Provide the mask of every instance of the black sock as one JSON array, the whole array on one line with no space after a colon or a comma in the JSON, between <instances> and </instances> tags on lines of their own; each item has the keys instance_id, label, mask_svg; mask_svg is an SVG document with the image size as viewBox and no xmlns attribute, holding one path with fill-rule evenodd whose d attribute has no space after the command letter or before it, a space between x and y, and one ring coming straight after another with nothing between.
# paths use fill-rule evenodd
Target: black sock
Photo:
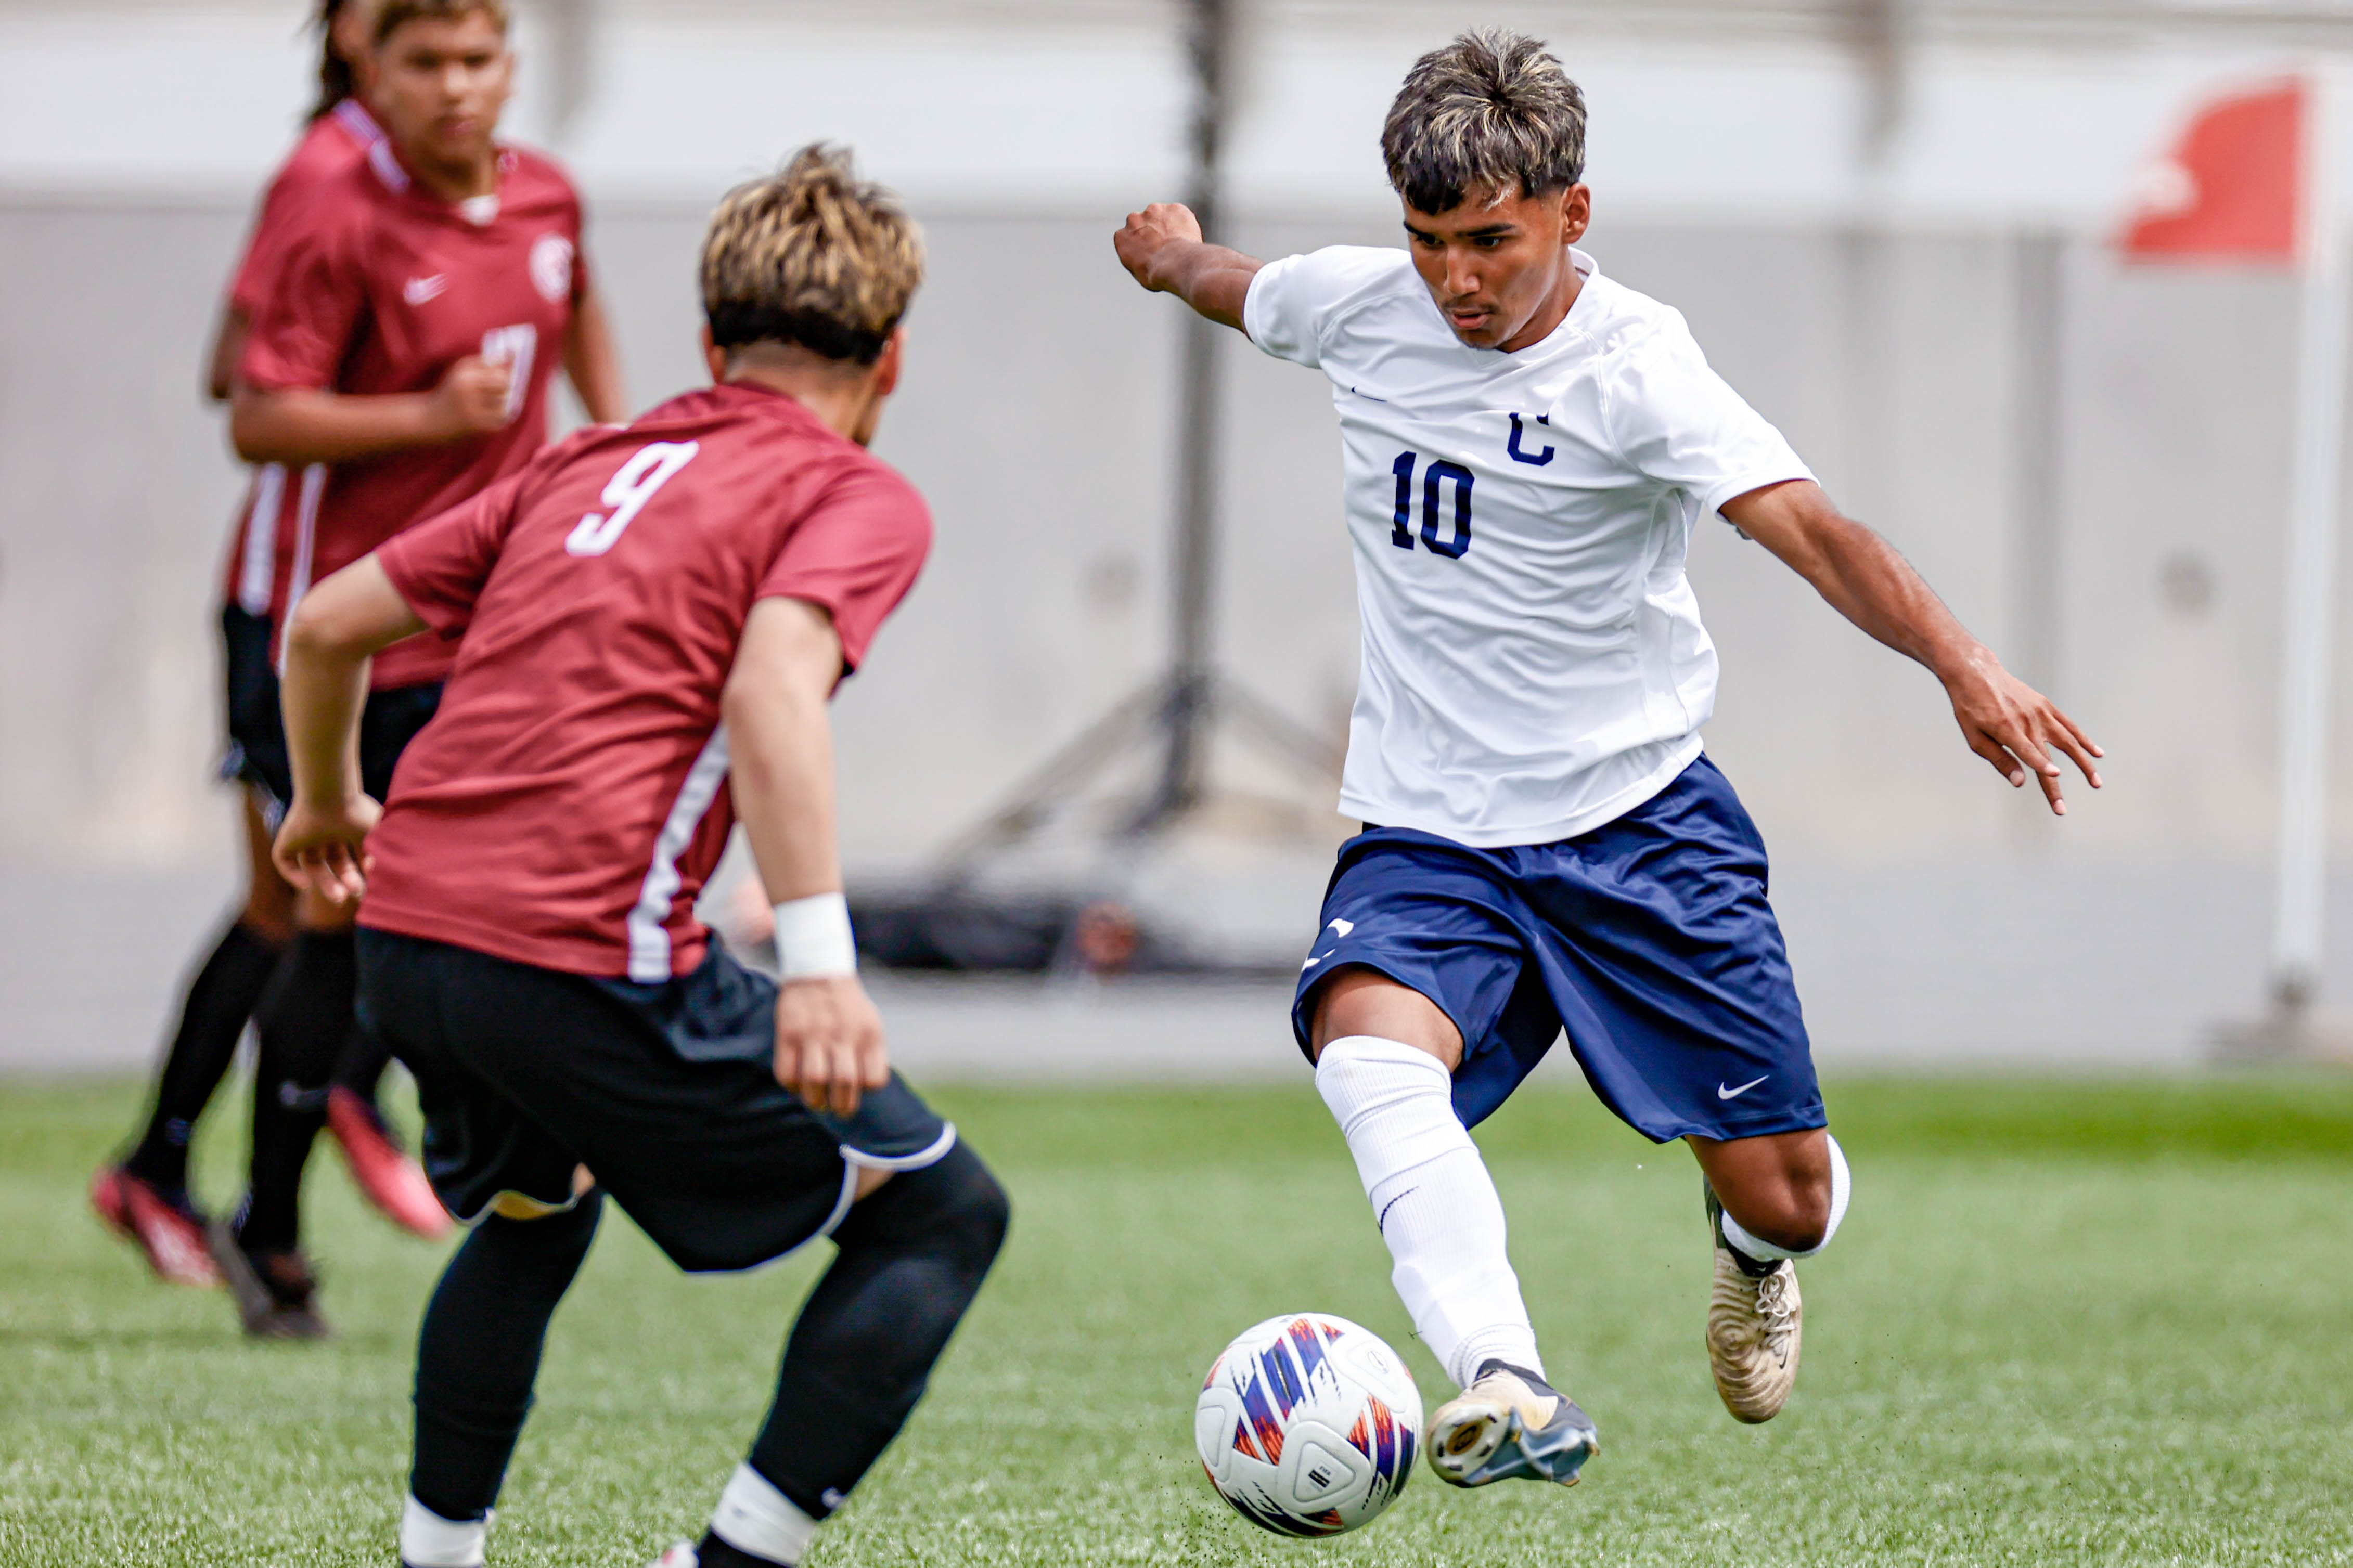
<instances>
[{"instance_id":1,"label":"black sock","mask_svg":"<svg viewBox=\"0 0 2353 1568\"><path fill-rule=\"evenodd\" d=\"M707 1530L695 1548L698 1568L779 1568L776 1562L743 1551Z\"/></svg>"},{"instance_id":2,"label":"black sock","mask_svg":"<svg viewBox=\"0 0 2353 1568\"><path fill-rule=\"evenodd\" d=\"M301 932L274 977L255 1015L259 1039L249 1190L238 1236L249 1252L290 1250L298 1243L300 1187L311 1144L323 1121L325 1095L335 1062L353 1030L353 1006L355 985L354 938L347 931Z\"/></svg>"},{"instance_id":3,"label":"black sock","mask_svg":"<svg viewBox=\"0 0 2353 1568\"><path fill-rule=\"evenodd\" d=\"M415 1388L415 1450L409 1489L419 1503L445 1520L481 1520L494 1503L528 1411L549 1321L590 1249L601 1212L602 1194L592 1192L570 1211L527 1222L486 1216L454 1256L428 1303L420 1331Z\"/></svg>"},{"instance_id":4,"label":"black sock","mask_svg":"<svg viewBox=\"0 0 2353 1568\"><path fill-rule=\"evenodd\" d=\"M977 1157L960 1142L942 1161L923 1170L901 1173L855 1205L833 1235L840 1252L809 1297L792 1331L782 1365L776 1398L749 1456L750 1466L804 1511L820 1520L834 1510L892 1439L922 1394L932 1368L976 1293L1002 1243L1009 1214L1007 1196Z\"/></svg>"},{"instance_id":5,"label":"black sock","mask_svg":"<svg viewBox=\"0 0 2353 1568\"><path fill-rule=\"evenodd\" d=\"M333 1086L348 1089L371 1104L377 1105L380 1080L391 1058L390 1051L371 1032L354 1029L339 1056L332 1073Z\"/></svg>"},{"instance_id":6,"label":"black sock","mask_svg":"<svg viewBox=\"0 0 2353 1568\"><path fill-rule=\"evenodd\" d=\"M142 1135L123 1163L134 1174L170 1194L185 1189L187 1151L195 1125L230 1066L242 1034L284 950L239 921L228 926L188 985L179 1024L158 1075L153 1108Z\"/></svg>"}]
</instances>

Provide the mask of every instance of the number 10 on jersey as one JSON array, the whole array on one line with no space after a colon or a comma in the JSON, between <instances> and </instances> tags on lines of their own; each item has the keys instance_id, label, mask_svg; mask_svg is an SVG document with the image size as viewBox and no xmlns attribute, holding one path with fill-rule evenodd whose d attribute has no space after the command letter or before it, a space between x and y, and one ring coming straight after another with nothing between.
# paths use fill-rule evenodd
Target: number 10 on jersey
<instances>
[{"instance_id":1,"label":"number 10 on jersey","mask_svg":"<svg viewBox=\"0 0 2353 1568\"><path fill-rule=\"evenodd\" d=\"M1431 552L1457 560L1468 552L1472 539L1472 493L1475 478L1470 470L1451 461L1437 458L1428 464L1422 474L1420 541ZM1411 550L1416 537L1411 529L1413 480L1419 456L1413 451L1401 452L1391 466L1396 486L1391 542L1398 547ZM1441 485L1452 486L1451 536L1440 538Z\"/></svg>"}]
</instances>

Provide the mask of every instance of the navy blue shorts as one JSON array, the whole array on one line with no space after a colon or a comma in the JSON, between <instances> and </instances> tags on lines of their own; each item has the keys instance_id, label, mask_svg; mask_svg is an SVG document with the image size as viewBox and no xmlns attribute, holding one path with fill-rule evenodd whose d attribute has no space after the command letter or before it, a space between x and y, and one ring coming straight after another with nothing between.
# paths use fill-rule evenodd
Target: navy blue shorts
<instances>
[{"instance_id":1,"label":"navy blue shorts","mask_svg":"<svg viewBox=\"0 0 2353 1568\"><path fill-rule=\"evenodd\" d=\"M1317 988L1332 973L1354 965L1376 971L1430 998L1461 1030L1465 1056L1454 1077L1453 1105L1467 1127L1493 1112L1564 1032L1594 1091L1620 1119L1658 1142L1691 1134L1727 1140L1827 1125L1784 942L1767 898L1767 856L1753 824L1725 778L1703 756L1651 800L1598 829L1553 844L1484 849L1415 830L1370 826L1343 846L1321 912L1325 923L1303 968L1292 1011L1295 1036L1308 1049Z\"/></svg>"}]
</instances>

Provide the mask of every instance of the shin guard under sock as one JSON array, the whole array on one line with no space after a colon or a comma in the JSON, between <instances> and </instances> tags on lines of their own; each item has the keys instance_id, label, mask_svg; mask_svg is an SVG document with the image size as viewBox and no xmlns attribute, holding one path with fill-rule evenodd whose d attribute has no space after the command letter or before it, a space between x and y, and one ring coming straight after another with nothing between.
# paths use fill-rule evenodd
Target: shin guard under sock
<instances>
[{"instance_id":1,"label":"shin guard under sock","mask_svg":"<svg viewBox=\"0 0 2353 1568\"><path fill-rule=\"evenodd\" d=\"M239 1238L251 1253L290 1249L298 1243L300 1187L311 1146L323 1121L326 1091L334 1065L353 1031L356 973L354 937L347 931L301 932L274 976L258 1009L255 1022L259 1044L257 1062L250 1179L246 1210L238 1223Z\"/></svg>"},{"instance_id":2,"label":"shin guard under sock","mask_svg":"<svg viewBox=\"0 0 2353 1568\"><path fill-rule=\"evenodd\" d=\"M1499 1360L1545 1374L1515 1273L1508 1261L1504 1215L1484 1163L1452 1107L1451 1075L1434 1056L1400 1042L1360 1035L1330 1041L1317 1058L1316 1086L1342 1129L1393 1262L1392 1281L1426 1344L1460 1387L1471 1384L1483 1362Z\"/></svg>"},{"instance_id":3,"label":"shin guard under sock","mask_svg":"<svg viewBox=\"0 0 2353 1568\"><path fill-rule=\"evenodd\" d=\"M598 1224L603 1196L594 1190L570 1210L527 1221L486 1216L455 1254L430 1299L420 1328L415 1389L415 1448L410 1485L412 1498L440 1520L480 1521L494 1503L529 1408L549 1321L587 1254Z\"/></svg>"},{"instance_id":4,"label":"shin guard under sock","mask_svg":"<svg viewBox=\"0 0 2353 1568\"><path fill-rule=\"evenodd\" d=\"M153 1110L141 1139L123 1163L134 1175L170 1193L185 1187L187 1153L193 1129L230 1066L246 1026L285 949L240 921L229 925L188 985L180 1021L158 1076Z\"/></svg>"},{"instance_id":5,"label":"shin guard under sock","mask_svg":"<svg viewBox=\"0 0 2353 1568\"><path fill-rule=\"evenodd\" d=\"M973 1300L1001 1245L1010 1213L1005 1194L977 1157L960 1142L931 1167L899 1173L853 1207L832 1236L840 1251L808 1299L789 1337L774 1404L749 1456L750 1468L802 1512L820 1521L834 1510L893 1438L921 1396L933 1366Z\"/></svg>"}]
</instances>

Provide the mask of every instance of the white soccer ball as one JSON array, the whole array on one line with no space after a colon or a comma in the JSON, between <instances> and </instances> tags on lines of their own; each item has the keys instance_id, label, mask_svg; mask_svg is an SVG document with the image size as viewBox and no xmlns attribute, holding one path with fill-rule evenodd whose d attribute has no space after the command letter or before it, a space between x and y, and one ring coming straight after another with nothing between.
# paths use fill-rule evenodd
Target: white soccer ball
<instances>
[{"instance_id":1,"label":"white soccer ball","mask_svg":"<svg viewBox=\"0 0 2353 1568\"><path fill-rule=\"evenodd\" d=\"M1269 1319L1237 1336L1212 1365L1196 1405L1196 1449L1214 1488L1235 1510L1267 1530L1293 1536L1326 1536L1352 1530L1374 1520L1402 1492L1411 1474L1419 1440L1423 1412L1418 1388L1400 1359L1377 1334L1328 1313L1297 1313Z\"/></svg>"}]
</instances>

